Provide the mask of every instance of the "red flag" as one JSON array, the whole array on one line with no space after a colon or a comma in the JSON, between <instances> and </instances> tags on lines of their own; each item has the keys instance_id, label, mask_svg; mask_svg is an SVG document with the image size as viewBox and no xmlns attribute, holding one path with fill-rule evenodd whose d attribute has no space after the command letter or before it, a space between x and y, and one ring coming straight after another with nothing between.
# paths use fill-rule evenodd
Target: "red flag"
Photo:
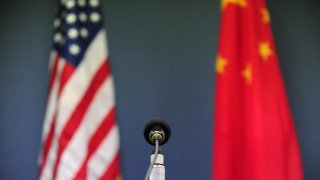
<instances>
[{"instance_id":1,"label":"red flag","mask_svg":"<svg viewBox=\"0 0 320 180\"><path fill-rule=\"evenodd\" d=\"M120 178L119 149L120 148L118 128L115 117L115 103L113 83L106 40L106 32L102 25L100 4L99 0L69 0L60 2L57 15L54 21L54 29L53 44L51 52L50 65L50 77L48 98L42 138L42 147L39 162L40 169L39 174L39 179L44 180L60 180L75 179L79 180L94 179L114 180Z\"/></svg>"},{"instance_id":2,"label":"red flag","mask_svg":"<svg viewBox=\"0 0 320 180\"><path fill-rule=\"evenodd\" d=\"M270 25L270 17L264 0L222 0L219 45L216 63L216 85L214 125L213 166L213 180L299 180L303 179L302 165L298 143L280 70Z\"/></svg>"}]
</instances>

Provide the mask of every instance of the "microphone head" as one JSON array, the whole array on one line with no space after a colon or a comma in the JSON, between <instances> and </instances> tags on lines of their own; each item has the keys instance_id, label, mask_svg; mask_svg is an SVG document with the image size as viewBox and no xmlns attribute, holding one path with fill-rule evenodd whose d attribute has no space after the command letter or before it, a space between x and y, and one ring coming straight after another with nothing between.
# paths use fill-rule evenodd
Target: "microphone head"
<instances>
[{"instance_id":1,"label":"microphone head","mask_svg":"<svg viewBox=\"0 0 320 180\"><path fill-rule=\"evenodd\" d=\"M145 125L144 132L144 137L149 144L154 145L155 145L156 140L159 140L159 145L162 145L166 143L169 139L171 135L171 128L170 126L164 119L160 118L154 118Z\"/></svg>"}]
</instances>

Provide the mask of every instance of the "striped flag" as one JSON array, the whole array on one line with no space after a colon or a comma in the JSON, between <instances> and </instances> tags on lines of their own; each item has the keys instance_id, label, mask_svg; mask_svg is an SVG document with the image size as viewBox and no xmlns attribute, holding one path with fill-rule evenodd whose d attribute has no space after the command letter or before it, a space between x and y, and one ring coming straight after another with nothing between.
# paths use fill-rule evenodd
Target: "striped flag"
<instances>
[{"instance_id":1,"label":"striped flag","mask_svg":"<svg viewBox=\"0 0 320 180\"><path fill-rule=\"evenodd\" d=\"M94 180L101 179L111 180L120 179L119 162L119 133L115 118L115 105L113 81L110 68L108 49L106 42L106 30L102 27L100 2L97 0L62 0L59 4L59 9L54 24L53 44L51 54L49 72L50 70L49 90L42 137L42 147L39 159L39 179L62 180L77 179L81 180L90 179Z\"/></svg>"},{"instance_id":2,"label":"striped flag","mask_svg":"<svg viewBox=\"0 0 320 180\"><path fill-rule=\"evenodd\" d=\"M299 146L282 78L270 25L270 16L264 0L221 0L221 16L218 54L216 61L216 79L214 143L213 168L213 180L303 180L303 174Z\"/></svg>"}]
</instances>

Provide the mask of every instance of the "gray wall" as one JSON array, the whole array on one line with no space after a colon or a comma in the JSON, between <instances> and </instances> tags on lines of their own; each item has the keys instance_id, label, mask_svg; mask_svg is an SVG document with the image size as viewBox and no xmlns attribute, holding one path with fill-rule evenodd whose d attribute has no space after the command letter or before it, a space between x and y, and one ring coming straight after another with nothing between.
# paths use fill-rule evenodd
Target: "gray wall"
<instances>
[{"instance_id":1,"label":"gray wall","mask_svg":"<svg viewBox=\"0 0 320 180\"><path fill-rule=\"evenodd\" d=\"M155 116L163 116L171 123L173 131L172 138L163 148L166 158L166 171L168 180L191 179L210 179L211 172L212 120L214 76L213 71L216 50L219 15L219 2L215 0L191 0L187 1L171 0L110 0L104 2L105 24L108 30L111 62L115 79L118 118L121 134L121 161L124 180L142 180L147 169L151 147L143 139L142 130L146 121ZM36 0L30 1L20 0L2 1L0 7L0 179L9 180L37 179L37 158L40 146L40 137L42 126L47 88L48 72L48 60L51 43L52 23L56 7L54 1ZM301 146L306 180L320 179L320 55L320 2L316 0L269 0L268 4L271 13L273 29L288 94ZM190 132L190 136L185 136L186 132Z\"/></svg>"}]
</instances>

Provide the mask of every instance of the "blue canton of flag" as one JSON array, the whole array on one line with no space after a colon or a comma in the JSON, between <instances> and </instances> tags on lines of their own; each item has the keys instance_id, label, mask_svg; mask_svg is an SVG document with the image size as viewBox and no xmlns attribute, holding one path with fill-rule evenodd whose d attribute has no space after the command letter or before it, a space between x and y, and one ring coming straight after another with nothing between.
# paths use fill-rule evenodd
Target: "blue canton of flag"
<instances>
[{"instance_id":1,"label":"blue canton of flag","mask_svg":"<svg viewBox=\"0 0 320 180\"><path fill-rule=\"evenodd\" d=\"M54 43L53 45L56 50L61 53L63 57L75 66L79 64L88 46L93 39L97 33L102 27L101 16L101 10L98 0L91 1L79 0L77 6L76 1L65 0L61 5L60 3L60 8L57 17L54 21L54 35L53 39Z\"/></svg>"}]
</instances>

